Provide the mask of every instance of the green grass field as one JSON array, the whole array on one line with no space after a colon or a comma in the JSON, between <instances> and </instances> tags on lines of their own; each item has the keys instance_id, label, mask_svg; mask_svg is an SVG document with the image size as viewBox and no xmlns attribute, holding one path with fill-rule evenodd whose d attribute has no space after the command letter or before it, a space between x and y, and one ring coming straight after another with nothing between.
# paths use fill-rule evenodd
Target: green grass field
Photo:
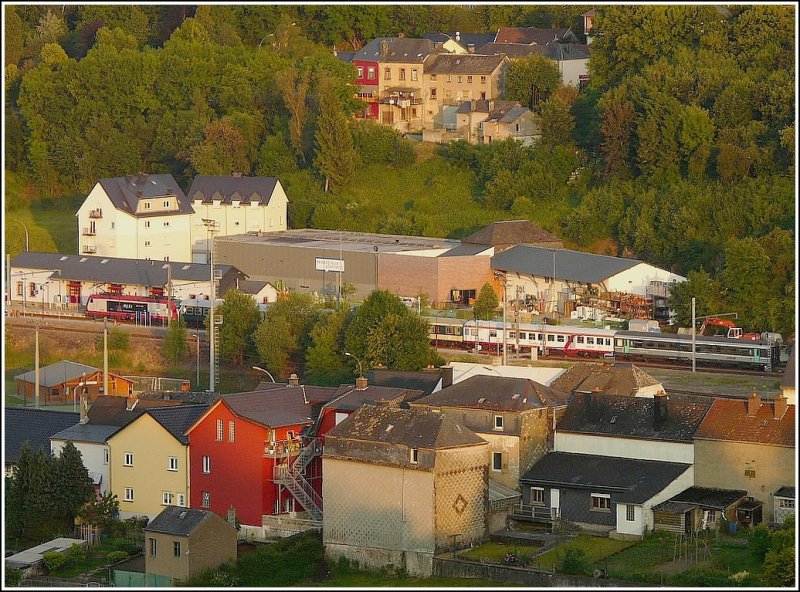
<instances>
[{"instance_id":1,"label":"green grass field","mask_svg":"<svg viewBox=\"0 0 800 592\"><path fill-rule=\"evenodd\" d=\"M584 552L587 563L596 564L621 551L635 545L637 541L623 541L583 534L575 539L549 550L533 559L532 566L544 569L550 569L560 561L567 549L578 549Z\"/></svg>"}]
</instances>

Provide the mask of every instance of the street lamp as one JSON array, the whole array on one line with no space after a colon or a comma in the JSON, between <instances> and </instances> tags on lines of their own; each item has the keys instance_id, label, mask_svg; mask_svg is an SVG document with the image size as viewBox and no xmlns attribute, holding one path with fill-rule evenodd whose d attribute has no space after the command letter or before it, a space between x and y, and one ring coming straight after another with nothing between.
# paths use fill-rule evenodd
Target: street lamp
<instances>
[{"instance_id":1,"label":"street lamp","mask_svg":"<svg viewBox=\"0 0 800 592\"><path fill-rule=\"evenodd\" d=\"M273 376L266 370L262 368L256 366L252 366L253 369L263 372L269 376L273 383L277 383L276 382Z\"/></svg>"},{"instance_id":2,"label":"street lamp","mask_svg":"<svg viewBox=\"0 0 800 592\"><path fill-rule=\"evenodd\" d=\"M194 335L196 338L196 347L197 345L196 354L196 382L197 388L199 388L200 382L200 340L199 329Z\"/></svg>"},{"instance_id":3,"label":"street lamp","mask_svg":"<svg viewBox=\"0 0 800 592\"><path fill-rule=\"evenodd\" d=\"M354 358L356 361L358 365L359 373L359 378L363 378L363 375L362 364L359 358L349 352L345 352L345 356Z\"/></svg>"}]
</instances>

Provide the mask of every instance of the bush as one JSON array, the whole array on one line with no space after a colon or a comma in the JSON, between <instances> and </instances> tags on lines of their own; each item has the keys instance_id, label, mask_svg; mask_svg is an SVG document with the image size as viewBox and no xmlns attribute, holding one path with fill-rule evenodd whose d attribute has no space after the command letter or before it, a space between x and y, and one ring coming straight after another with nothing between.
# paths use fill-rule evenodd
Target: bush
<instances>
[{"instance_id":1,"label":"bush","mask_svg":"<svg viewBox=\"0 0 800 592\"><path fill-rule=\"evenodd\" d=\"M108 350L126 351L130 351L130 335L122 329L111 326L108 330ZM97 336L96 346L99 351L103 351L103 334L101 333Z\"/></svg>"},{"instance_id":2,"label":"bush","mask_svg":"<svg viewBox=\"0 0 800 592\"><path fill-rule=\"evenodd\" d=\"M749 530L748 535L749 542L748 545L750 552L756 561L763 562L765 557L771 546L771 534L767 526L763 524L759 524Z\"/></svg>"},{"instance_id":3,"label":"bush","mask_svg":"<svg viewBox=\"0 0 800 592\"><path fill-rule=\"evenodd\" d=\"M70 563L78 563L87 559L87 551L84 545L81 545L77 543L73 543L67 552Z\"/></svg>"},{"instance_id":4,"label":"bush","mask_svg":"<svg viewBox=\"0 0 800 592\"><path fill-rule=\"evenodd\" d=\"M51 573L67 567L71 563L70 558L65 554L55 551L47 552L42 555L44 564L50 574Z\"/></svg>"},{"instance_id":5,"label":"bush","mask_svg":"<svg viewBox=\"0 0 800 592\"><path fill-rule=\"evenodd\" d=\"M118 550L116 551L112 551L107 554L106 558L109 564L114 564L118 562L122 561L128 558L129 554L125 551Z\"/></svg>"},{"instance_id":6,"label":"bush","mask_svg":"<svg viewBox=\"0 0 800 592\"><path fill-rule=\"evenodd\" d=\"M557 564L558 571L562 573L576 575L582 574L588 571L588 565L585 550L576 548L567 548Z\"/></svg>"},{"instance_id":7,"label":"bush","mask_svg":"<svg viewBox=\"0 0 800 592\"><path fill-rule=\"evenodd\" d=\"M23 578L23 574L21 570L16 568L6 569L5 576L5 587L15 587L19 586Z\"/></svg>"}]
</instances>

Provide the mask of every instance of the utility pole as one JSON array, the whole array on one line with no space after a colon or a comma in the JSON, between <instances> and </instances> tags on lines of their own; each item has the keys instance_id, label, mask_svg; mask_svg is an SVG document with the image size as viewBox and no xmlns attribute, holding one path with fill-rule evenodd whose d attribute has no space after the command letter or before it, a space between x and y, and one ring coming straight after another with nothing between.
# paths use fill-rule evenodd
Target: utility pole
<instances>
[{"instance_id":1,"label":"utility pole","mask_svg":"<svg viewBox=\"0 0 800 592\"><path fill-rule=\"evenodd\" d=\"M167 327L170 328L171 318L172 291L171 272L171 264L168 263L167 266L167 321Z\"/></svg>"},{"instance_id":2,"label":"utility pole","mask_svg":"<svg viewBox=\"0 0 800 592\"><path fill-rule=\"evenodd\" d=\"M695 310L696 302L696 298L692 297L691 305L692 319L692 329L691 333L692 339L692 372L694 373L696 370L696 308Z\"/></svg>"},{"instance_id":3,"label":"utility pole","mask_svg":"<svg viewBox=\"0 0 800 592\"><path fill-rule=\"evenodd\" d=\"M35 402L35 409L39 408L40 373L39 362L39 319L37 319L35 329Z\"/></svg>"},{"instance_id":4,"label":"utility pole","mask_svg":"<svg viewBox=\"0 0 800 592\"><path fill-rule=\"evenodd\" d=\"M104 341L103 364L103 391L104 395L108 396L108 342L107 344L108 339L107 318L104 318Z\"/></svg>"},{"instance_id":5,"label":"utility pole","mask_svg":"<svg viewBox=\"0 0 800 592\"><path fill-rule=\"evenodd\" d=\"M213 234L216 229L216 221L212 219L203 219L203 222L210 234L209 245L210 243L210 254L209 258L210 268L210 296L211 300L209 314L209 325L208 329L209 337L209 356L210 360L209 367L209 392L214 392L216 383L215 360L216 349L215 345L216 339L215 306L216 293L215 286L214 261L214 257Z\"/></svg>"}]
</instances>

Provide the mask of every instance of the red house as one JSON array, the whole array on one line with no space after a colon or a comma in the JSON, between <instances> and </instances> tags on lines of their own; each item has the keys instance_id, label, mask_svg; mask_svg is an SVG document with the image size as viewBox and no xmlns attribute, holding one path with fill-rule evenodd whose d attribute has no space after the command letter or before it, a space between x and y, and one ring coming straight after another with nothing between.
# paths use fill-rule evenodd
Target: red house
<instances>
[{"instance_id":1,"label":"red house","mask_svg":"<svg viewBox=\"0 0 800 592\"><path fill-rule=\"evenodd\" d=\"M351 62L356 70L355 84L357 88L356 97L365 103L364 109L359 117L378 120L379 112L379 61L381 57L380 39L375 39L366 45L352 56Z\"/></svg>"},{"instance_id":2,"label":"red house","mask_svg":"<svg viewBox=\"0 0 800 592\"><path fill-rule=\"evenodd\" d=\"M270 388L249 392L224 395L186 431L190 449L190 507L210 510L225 518L232 507L242 525L261 529L264 516L285 514L301 511L308 512L312 522L321 521L321 499L304 477L306 467L321 451L321 446L314 440L301 441L301 432L311 429L321 404L332 396L336 389L299 385L296 377L287 384L275 384Z\"/></svg>"}]
</instances>

